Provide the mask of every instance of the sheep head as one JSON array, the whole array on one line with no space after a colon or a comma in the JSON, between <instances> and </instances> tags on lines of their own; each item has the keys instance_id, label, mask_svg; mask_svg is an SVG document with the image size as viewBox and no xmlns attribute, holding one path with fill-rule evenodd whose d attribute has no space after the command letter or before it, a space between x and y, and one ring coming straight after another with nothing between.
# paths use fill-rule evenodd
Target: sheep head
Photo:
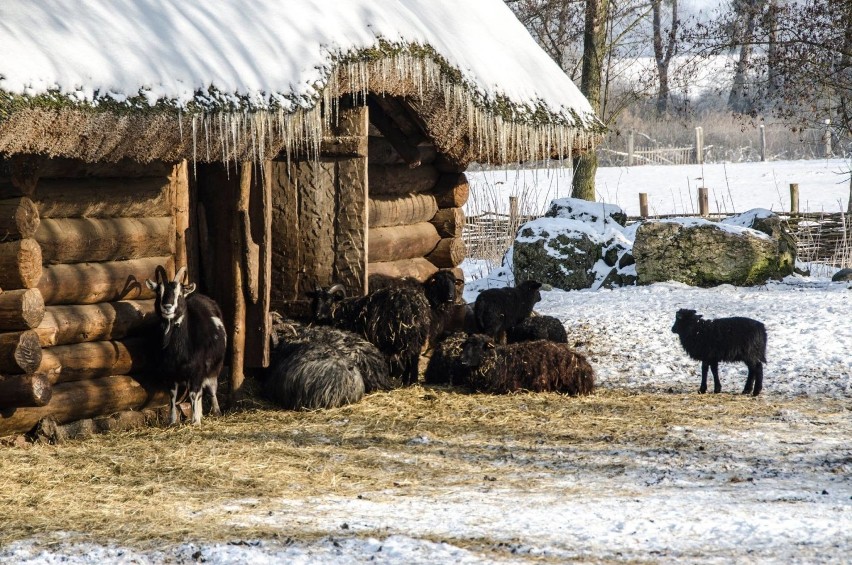
<instances>
[{"instance_id":1,"label":"sheep head","mask_svg":"<svg viewBox=\"0 0 852 565\"><path fill-rule=\"evenodd\" d=\"M676 314L675 322L671 329L672 333L680 334L684 332L688 332L691 327L702 318L702 315L696 313L696 311L691 309L679 309Z\"/></svg>"},{"instance_id":2,"label":"sheep head","mask_svg":"<svg viewBox=\"0 0 852 565\"><path fill-rule=\"evenodd\" d=\"M488 336L480 334L474 334L469 336L462 346L459 358L459 362L462 366L470 368L479 367L483 363L488 352L495 349L495 344L492 338Z\"/></svg>"},{"instance_id":3,"label":"sheep head","mask_svg":"<svg viewBox=\"0 0 852 565\"><path fill-rule=\"evenodd\" d=\"M314 321L318 323L329 323L332 319L336 304L345 299L345 290L342 284L336 284L327 289L317 286L314 291L310 291L305 294L312 299L312 309Z\"/></svg>"}]
</instances>

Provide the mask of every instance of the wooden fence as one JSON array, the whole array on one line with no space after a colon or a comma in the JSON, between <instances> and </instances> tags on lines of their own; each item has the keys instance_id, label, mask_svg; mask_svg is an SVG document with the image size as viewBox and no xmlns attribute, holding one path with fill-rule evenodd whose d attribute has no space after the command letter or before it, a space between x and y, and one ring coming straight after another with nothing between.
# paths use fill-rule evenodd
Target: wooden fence
<instances>
[{"instance_id":1,"label":"wooden fence","mask_svg":"<svg viewBox=\"0 0 852 565\"><path fill-rule=\"evenodd\" d=\"M797 256L801 261L822 263L836 267L844 267L852 264L852 226L847 215L842 213L799 213L784 216L797 240ZM473 259L486 259L498 262L511 246L519 226L535 217L531 216L510 216L510 214L487 213L482 215L467 217L463 234L463 239L467 245L469 257ZM645 219L660 219L670 217L702 217L699 215L677 215L654 216L649 218L632 217L627 220L631 223ZM719 220L730 215L711 215L709 219Z\"/></svg>"}]
</instances>

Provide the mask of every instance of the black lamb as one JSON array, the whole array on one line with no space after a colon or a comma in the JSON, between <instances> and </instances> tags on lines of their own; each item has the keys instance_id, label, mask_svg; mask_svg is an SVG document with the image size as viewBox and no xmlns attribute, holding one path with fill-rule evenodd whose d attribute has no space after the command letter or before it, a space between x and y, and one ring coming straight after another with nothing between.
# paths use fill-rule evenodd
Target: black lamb
<instances>
[{"instance_id":1,"label":"black lamb","mask_svg":"<svg viewBox=\"0 0 852 565\"><path fill-rule=\"evenodd\" d=\"M460 363L462 349L469 336L464 332L454 332L442 340L433 348L432 353L424 373L424 383L429 384L460 386L469 387L469 381L470 369Z\"/></svg>"},{"instance_id":2,"label":"black lamb","mask_svg":"<svg viewBox=\"0 0 852 565\"><path fill-rule=\"evenodd\" d=\"M478 332L489 336L499 343L506 343L506 331L519 323L530 315L535 304L541 300L540 289L543 284L532 280L526 280L516 287L509 287L483 290L478 296L474 304L474 319Z\"/></svg>"},{"instance_id":3,"label":"black lamb","mask_svg":"<svg viewBox=\"0 0 852 565\"><path fill-rule=\"evenodd\" d=\"M310 409L331 408L359 401L365 393L394 388L394 383L389 377L387 359L370 343L353 333L330 327L316 327L285 321L273 312L273 345L270 364L262 373L264 394L271 400L288 409Z\"/></svg>"},{"instance_id":4,"label":"black lamb","mask_svg":"<svg viewBox=\"0 0 852 565\"><path fill-rule=\"evenodd\" d=\"M695 310L679 309L671 332L678 334L684 350L692 358L702 362L702 377L699 393L705 393L707 389L707 379L708 367L712 370L714 381L714 393L721 392L721 385L718 373L718 363L743 361L748 369L748 377L742 393L756 396L762 391L763 375L763 364L766 360L767 333L764 324L756 320L744 317L719 318L714 320L704 320Z\"/></svg>"},{"instance_id":5,"label":"black lamb","mask_svg":"<svg viewBox=\"0 0 852 565\"><path fill-rule=\"evenodd\" d=\"M419 356L428 339L432 321L431 307L423 289L404 286L383 288L362 297L346 298L342 285L335 285L330 288L311 292L314 321L319 324L324 324L351 331L363 337L373 344L384 354L388 356L391 376L402 380L405 385L416 383L418 378Z\"/></svg>"},{"instance_id":6,"label":"black lamb","mask_svg":"<svg viewBox=\"0 0 852 565\"><path fill-rule=\"evenodd\" d=\"M507 343L516 343L525 341L546 340L561 343L568 343L567 333L563 324L560 320L554 317L545 315L533 315L526 318L516 325L507 330Z\"/></svg>"}]
</instances>

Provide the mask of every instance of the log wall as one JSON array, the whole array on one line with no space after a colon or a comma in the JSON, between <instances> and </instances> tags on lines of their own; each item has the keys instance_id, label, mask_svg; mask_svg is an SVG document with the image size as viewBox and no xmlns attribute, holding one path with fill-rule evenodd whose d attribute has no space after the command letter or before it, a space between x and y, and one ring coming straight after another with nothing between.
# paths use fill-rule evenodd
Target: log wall
<instances>
[{"instance_id":1,"label":"log wall","mask_svg":"<svg viewBox=\"0 0 852 565\"><path fill-rule=\"evenodd\" d=\"M131 409L166 400L155 387L142 386L135 376L151 370L156 352L149 336L156 322L153 296L144 279L153 277L156 265L164 265L170 276L174 274L176 260L187 265L188 207L189 181L185 164L140 163L86 164L70 160L15 156L7 162L15 173L0 188L0 402L0 436L27 431L42 418L49 416L61 422L108 414L116 410Z\"/></svg>"}]
</instances>

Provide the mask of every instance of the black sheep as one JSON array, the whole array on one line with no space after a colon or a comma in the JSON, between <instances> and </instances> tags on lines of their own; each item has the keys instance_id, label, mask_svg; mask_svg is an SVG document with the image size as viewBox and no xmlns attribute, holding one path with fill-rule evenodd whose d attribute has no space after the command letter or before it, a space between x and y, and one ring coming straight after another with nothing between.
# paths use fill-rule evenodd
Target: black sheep
<instances>
[{"instance_id":1,"label":"black sheep","mask_svg":"<svg viewBox=\"0 0 852 565\"><path fill-rule=\"evenodd\" d=\"M558 343L568 343L567 333L564 326L560 320L554 317L545 315L534 315L524 319L518 324L508 329L507 334L507 343L516 343L525 341L546 340Z\"/></svg>"},{"instance_id":2,"label":"black sheep","mask_svg":"<svg viewBox=\"0 0 852 565\"><path fill-rule=\"evenodd\" d=\"M501 344L506 342L506 331L519 323L530 315L535 304L541 300L540 288L543 284L532 280L528 280L513 288L509 287L483 290L478 296L474 304L474 319L478 332L490 336Z\"/></svg>"},{"instance_id":3,"label":"black sheep","mask_svg":"<svg viewBox=\"0 0 852 565\"><path fill-rule=\"evenodd\" d=\"M328 289L320 289L308 294L313 300L314 321L350 331L363 337L373 344L384 354L388 356L391 375L402 380L405 385L415 384L418 379L419 356L429 337L432 315L431 307L423 289L408 286L383 288L362 297L346 298L342 285L335 285Z\"/></svg>"},{"instance_id":4,"label":"black sheep","mask_svg":"<svg viewBox=\"0 0 852 565\"><path fill-rule=\"evenodd\" d=\"M721 387L718 372L718 363L742 361L748 368L748 375L743 394L752 393L755 397L761 392L763 379L763 364L766 360L767 333L764 324L756 320L744 317L721 318L713 320L704 320L695 310L679 309L671 332L678 334L684 350L692 358L702 362L702 378L699 392L703 394L707 389L707 379L708 367L712 370L714 381L714 393L720 393Z\"/></svg>"},{"instance_id":5,"label":"black sheep","mask_svg":"<svg viewBox=\"0 0 852 565\"><path fill-rule=\"evenodd\" d=\"M505 345L496 345L490 337L476 334L471 336L463 343L459 364L470 371L469 376L461 375L468 380L468 387L481 392L501 394L525 390L536 392L557 392L573 395L590 394L594 388L594 370L583 355L571 349L568 345L549 341L534 341Z\"/></svg>"},{"instance_id":6,"label":"black sheep","mask_svg":"<svg viewBox=\"0 0 852 565\"><path fill-rule=\"evenodd\" d=\"M267 397L287 409L309 409L332 408L359 401L365 393L393 388L394 384L388 373L387 359L370 343L353 333L329 327L314 327L285 321L273 312L273 345L269 367L263 371L263 390Z\"/></svg>"},{"instance_id":7,"label":"black sheep","mask_svg":"<svg viewBox=\"0 0 852 565\"><path fill-rule=\"evenodd\" d=\"M454 386L469 386L470 369L462 365L460 361L463 346L469 336L464 332L455 332L443 339L433 348L432 353L424 373L424 383L429 384L446 384Z\"/></svg>"}]
</instances>

